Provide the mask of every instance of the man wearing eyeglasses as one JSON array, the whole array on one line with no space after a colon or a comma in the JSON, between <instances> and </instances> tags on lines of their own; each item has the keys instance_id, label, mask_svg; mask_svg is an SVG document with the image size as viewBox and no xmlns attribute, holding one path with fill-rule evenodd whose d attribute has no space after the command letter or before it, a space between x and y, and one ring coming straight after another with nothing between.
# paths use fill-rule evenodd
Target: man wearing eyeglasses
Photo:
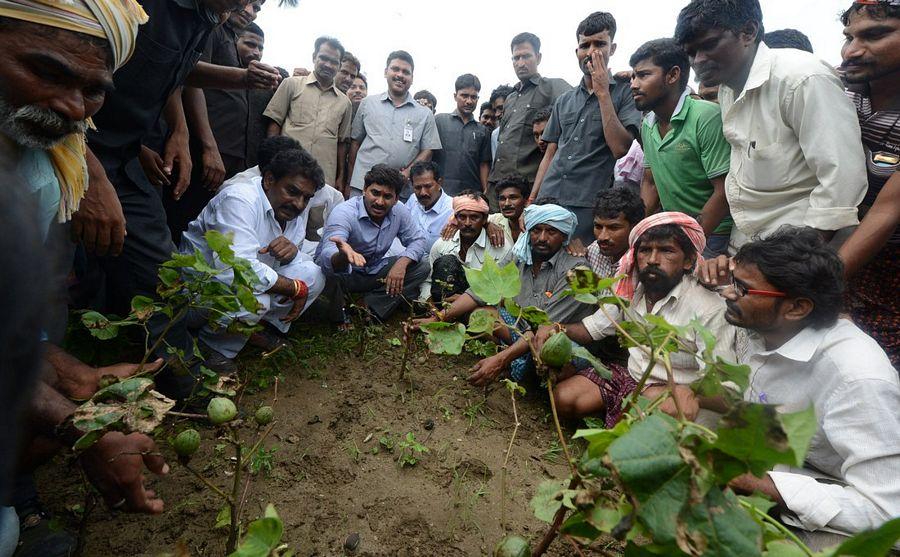
<instances>
[{"instance_id":1,"label":"man wearing eyeglasses","mask_svg":"<svg viewBox=\"0 0 900 557\"><path fill-rule=\"evenodd\" d=\"M848 281L848 309L855 323L879 342L889 356L894 366L900 366L900 303L896 294L900 281L900 232L896 229L900 220L900 90L900 0L870 0L855 2L843 15L845 42L842 51L843 63L841 67L848 94L856 109L862 133L868 182L868 190L860 208L861 224L838 252L845 264L845 277Z\"/></svg>"},{"instance_id":2,"label":"man wearing eyeglasses","mask_svg":"<svg viewBox=\"0 0 900 557\"><path fill-rule=\"evenodd\" d=\"M876 527L900 514L900 412L900 381L886 354L875 341L848 320L839 318L843 293L843 265L832 248L811 228L785 227L765 239L743 245L734 258L733 285L723 289L727 309L724 318L731 324L751 331L750 348L744 360L751 368L749 387L743 398L751 402L776 405L778 412L797 412L813 405L818 424L802 469L780 465L760 479L748 474L732 480L731 486L737 493L763 492L778 504L783 522L798 529L799 535L814 551L841 541L834 533L849 535Z\"/></svg>"}]
</instances>

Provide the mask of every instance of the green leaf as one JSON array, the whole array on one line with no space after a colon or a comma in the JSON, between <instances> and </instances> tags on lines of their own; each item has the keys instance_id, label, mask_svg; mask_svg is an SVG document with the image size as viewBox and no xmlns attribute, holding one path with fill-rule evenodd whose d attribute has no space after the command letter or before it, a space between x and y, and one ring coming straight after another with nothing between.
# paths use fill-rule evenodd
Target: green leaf
<instances>
[{"instance_id":1,"label":"green leaf","mask_svg":"<svg viewBox=\"0 0 900 557\"><path fill-rule=\"evenodd\" d=\"M215 524L212 529L218 529L230 526L231 516L231 512L229 504L225 504L220 510L217 515Z\"/></svg>"},{"instance_id":2,"label":"green leaf","mask_svg":"<svg viewBox=\"0 0 900 557\"><path fill-rule=\"evenodd\" d=\"M283 533L283 523L279 518L265 517L251 522L247 529L247 533L237 550L228 556L231 557L268 557L272 551L279 545L281 537Z\"/></svg>"},{"instance_id":3,"label":"green leaf","mask_svg":"<svg viewBox=\"0 0 900 557\"><path fill-rule=\"evenodd\" d=\"M739 495L738 499L752 506L763 514L767 513L770 509L777 504L759 493L752 495Z\"/></svg>"},{"instance_id":4,"label":"green leaf","mask_svg":"<svg viewBox=\"0 0 900 557\"><path fill-rule=\"evenodd\" d=\"M806 557L807 555L805 551L804 551L793 542L786 540L776 540L766 544L766 551L762 552L764 557Z\"/></svg>"},{"instance_id":5,"label":"green leaf","mask_svg":"<svg viewBox=\"0 0 900 557\"><path fill-rule=\"evenodd\" d=\"M573 357L578 357L587 360L592 366L595 372L603 378L609 380L613 377L608 368L598 359L584 347L573 343L572 346L572 353Z\"/></svg>"},{"instance_id":6,"label":"green leaf","mask_svg":"<svg viewBox=\"0 0 900 557\"><path fill-rule=\"evenodd\" d=\"M743 462L751 473L760 476L773 468L775 464L802 465L809 442L816 427L815 412L811 409L792 414L779 414L774 406L739 402L719 421L718 438L713 445L714 448Z\"/></svg>"},{"instance_id":7,"label":"green leaf","mask_svg":"<svg viewBox=\"0 0 900 557\"><path fill-rule=\"evenodd\" d=\"M614 284L626 276L622 275L606 278L602 278L586 267L576 267L567 272L567 280L573 293L599 294L611 288Z\"/></svg>"},{"instance_id":8,"label":"green leaf","mask_svg":"<svg viewBox=\"0 0 900 557\"><path fill-rule=\"evenodd\" d=\"M235 287L236 296L244 310L251 313L256 313L261 306L254 293L249 287L243 285L239 285Z\"/></svg>"},{"instance_id":9,"label":"green leaf","mask_svg":"<svg viewBox=\"0 0 900 557\"><path fill-rule=\"evenodd\" d=\"M842 543L831 555L835 556L880 557L887 555L900 537L900 518L894 518L876 529L859 533Z\"/></svg>"},{"instance_id":10,"label":"green leaf","mask_svg":"<svg viewBox=\"0 0 900 557\"><path fill-rule=\"evenodd\" d=\"M720 357L715 357L714 361L707 361L701 380L692 384L692 389L702 396L711 397L725 394L732 398L739 397L748 387L750 370L749 366L734 364L727 362ZM737 387L737 392L726 388L721 384L727 381L734 383Z\"/></svg>"},{"instance_id":11,"label":"green leaf","mask_svg":"<svg viewBox=\"0 0 900 557\"><path fill-rule=\"evenodd\" d=\"M638 502L637 516L652 534L655 541L666 544L674 542L676 537L676 519L689 494L691 473L690 468L680 455L674 423L656 414L652 414L645 419L631 426L630 430L611 443L607 450L611 465L616 470L621 481Z\"/></svg>"},{"instance_id":12,"label":"green leaf","mask_svg":"<svg viewBox=\"0 0 900 557\"><path fill-rule=\"evenodd\" d=\"M511 262L501 269L497 266L496 262L491 256L487 256L481 269L465 268L465 272L467 280L473 293L487 305L496 305L504 298L513 298L518 294L521 286L518 269L515 263Z\"/></svg>"},{"instance_id":13,"label":"green leaf","mask_svg":"<svg viewBox=\"0 0 900 557\"><path fill-rule=\"evenodd\" d=\"M87 328L92 336L101 340L106 340L114 338L118 335L119 326L113 323L105 316L95 311L87 311L81 315L82 324Z\"/></svg>"},{"instance_id":14,"label":"green leaf","mask_svg":"<svg viewBox=\"0 0 900 557\"><path fill-rule=\"evenodd\" d=\"M106 433L102 430L99 429L88 432L79 438L72 447L74 451L83 451L89 448L101 438Z\"/></svg>"},{"instance_id":15,"label":"green leaf","mask_svg":"<svg viewBox=\"0 0 900 557\"><path fill-rule=\"evenodd\" d=\"M562 505L561 495L565 488L565 483L558 480L546 480L539 485L535 494L531 499L530 504L536 518L548 523L552 522L555 514Z\"/></svg>"},{"instance_id":16,"label":"green leaf","mask_svg":"<svg viewBox=\"0 0 900 557\"><path fill-rule=\"evenodd\" d=\"M750 557L761 554L760 550L762 537L761 527L752 517L741 508L735 495L729 491L725 492L712 488L706 495L701 503L688 506L678 518L678 546L687 553L694 555L706 555L720 557Z\"/></svg>"},{"instance_id":17,"label":"green leaf","mask_svg":"<svg viewBox=\"0 0 900 557\"><path fill-rule=\"evenodd\" d=\"M231 247L234 236L230 234L226 235L216 230L209 230L203 235L210 249L216 253L221 261L227 265L231 265L234 260L235 255Z\"/></svg>"},{"instance_id":18,"label":"green leaf","mask_svg":"<svg viewBox=\"0 0 900 557\"><path fill-rule=\"evenodd\" d=\"M92 399L95 402L105 402L111 400L125 402L131 402L136 400L140 397L153 386L153 380L145 377L130 377L110 385L96 392Z\"/></svg>"},{"instance_id":19,"label":"green leaf","mask_svg":"<svg viewBox=\"0 0 900 557\"><path fill-rule=\"evenodd\" d=\"M525 396L526 392L525 388L521 386L516 382L509 379L504 379L502 380L506 387L508 391L512 394L517 394L521 396Z\"/></svg>"},{"instance_id":20,"label":"green leaf","mask_svg":"<svg viewBox=\"0 0 900 557\"><path fill-rule=\"evenodd\" d=\"M588 447L585 453L588 459L597 458L605 454L610 444L628 431L631 426L627 421L622 420L612 429L597 428L578 430L573 436L573 438L584 438L588 443Z\"/></svg>"},{"instance_id":21,"label":"green leaf","mask_svg":"<svg viewBox=\"0 0 900 557\"><path fill-rule=\"evenodd\" d=\"M520 317L531 326L536 328L542 325L552 323L545 311L533 306L528 306L524 308L520 306L511 298L506 298L504 301L505 308L513 318L518 320ZM524 326L519 328L520 331L525 330Z\"/></svg>"},{"instance_id":22,"label":"green leaf","mask_svg":"<svg viewBox=\"0 0 900 557\"><path fill-rule=\"evenodd\" d=\"M158 276L162 284L168 287L174 286L176 282L180 280L180 273L175 269L163 266L161 266L158 272Z\"/></svg>"},{"instance_id":23,"label":"green leaf","mask_svg":"<svg viewBox=\"0 0 900 557\"><path fill-rule=\"evenodd\" d=\"M138 320L145 321L150 318L157 309L153 300L146 296L139 296L132 297L131 306L131 311Z\"/></svg>"},{"instance_id":24,"label":"green leaf","mask_svg":"<svg viewBox=\"0 0 900 557\"><path fill-rule=\"evenodd\" d=\"M484 333L490 334L494 331L496 320L495 313L488 309L484 308L478 308L471 313L468 324L467 329L468 332L476 335Z\"/></svg>"},{"instance_id":25,"label":"green leaf","mask_svg":"<svg viewBox=\"0 0 900 557\"><path fill-rule=\"evenodd\" d=\"M435 322L423 324L420 328L426 332L426 341L431 352L438 354L460 355L466 339L465 326L459 323Z\"/></svg>"},{"instance_id":26,"label":"green leaf","mask_svg":"<svg viewBox=\"0 0 900 557\"><path fill-rule=\"evenodd\" d=\"M648 323L641 323L629 320L620 322L620 325L639 345L648 346L652 345L655 348L659 347L668 336L669 338L665 347L665 351L670 352L674 352L678 350L678 345L674 337L670 336L673 331L667 327L661 327ZM626 349L636 345L620 334L621 343Z\"/></svg>"}]
</instances>

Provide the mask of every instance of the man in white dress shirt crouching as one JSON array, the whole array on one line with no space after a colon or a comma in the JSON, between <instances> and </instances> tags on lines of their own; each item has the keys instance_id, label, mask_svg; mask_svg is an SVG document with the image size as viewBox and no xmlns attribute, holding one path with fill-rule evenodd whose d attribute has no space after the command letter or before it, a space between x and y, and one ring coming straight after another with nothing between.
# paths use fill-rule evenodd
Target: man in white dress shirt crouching
<instances>
[{"instance_id":1,"label":"man in white dress shirt crouching","mask_svg":"<svg viewBox=\"0 0 900 557\"><path fill-rule=\"evenodd\" d=\"M813 405L818 424L802 469L779 465L760 479L748 474L731 481L732 488L741 494L759 490L777 502L783 521L796 528L801 538L815 551L842 541L836 534L848 535L875 528L900 514L900 380L883 349L850 321L839 318L843 296L842 264L834 251L825 245L819 233L811 228L783 228L763 240L746 244L735 254L732 287L725 290L728 322L753 331L747 362L751 366L750 384L744 398L751 402L777 405L779 412L797 412Z\"/></svg>"},{"instance_id":2,"label":"man in white dress shirt crouching","mask_svg":"<svg viewBox=\"0 0 900 557\"><path fill-rule=\"evenodd\" d=\"M303 216L311 199L324 184L322 169L309 153L301 149L290 149L278 153L265 168L262 176L233 184L219 192L189 226L182 238L181 252L192 253L197 248L208 261L216 261L203 235L210 230L233 235L232 248L237 256L248 260L261 282L255 286L255 294L261 308L254 314L243 311L229 316L251 324L263 321L266 328L250 337L253 344L267 350L273 349L283 342L279 334L288 332L291 323L318 297L324 287L324 276L318 266L298 249L306 233L306 220ZM200 330L201 347L207 354L207 365L222 374L235 371L233 359L247 342L248 336L227 331L221 327L215 330L205 323ZM229 281L228 275L221 275L220 280Z\"/></svg>"}]
</instances>

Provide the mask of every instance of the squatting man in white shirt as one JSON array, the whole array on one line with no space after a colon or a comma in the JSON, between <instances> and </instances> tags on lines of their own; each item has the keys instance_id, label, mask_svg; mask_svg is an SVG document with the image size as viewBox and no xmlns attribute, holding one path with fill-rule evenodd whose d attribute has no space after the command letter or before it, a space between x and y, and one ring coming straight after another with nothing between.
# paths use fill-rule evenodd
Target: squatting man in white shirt
<instances>
[{"instance_id":1,"label":"squatting man in white shirt","mask_svg":"<svg viewBox=\"0 0 900 557\"><path fill-rule=\"evenodd\" d=\"M284 342L280 335L288 332L291 323L322 293L325 282L321 269L306 255L299 252L298 246L304 240L306 219L302 217L315 193L325 185L322 169L309 153L299 148L280 151L265 168L261 176L235 183L223 189L213 198L182 236L181 253L193 253L196 248L208 260L223 268L203 237L210 230L233 235L232 248L237 256L248 260L260 281L253 290L260 307L255 314L240 310L227 317L251 324L263 321L264 329L250 337L251 343L269 351ZM229 373L236 370L233 359L248 341L247 335L227 331L225 327L212 328L204 321L199 332L201 348L207 355L207 366L221 373ZM228 283L231 278L226 272L217 279ZM194 316L197 322L207 316Z\"/></svg>"},{"instance_id":2,"label":"squatting man in white shirt","mask_svg":"<svg viewBox=\"0 0 900 557\"><path fill-rule=\"evenodd\" d=\"M751 330L751 342L746 361L751 368L750 383L744 398L751 402L777 405L779 412L796 412L813 406L818 424L802 469L779 465L760 479L748 474L732 480L731 487L740 494L760 491L777 502L783 521L796 528L801 537L814 551L840 542L839 534L849 535L878 527L900 513L900 381L882 347L848 320L839 318L843 293L843 267L837 255L812 228L783 227L767 238L744 245L733 258L732 285L723 291L727 307L725 317L731 324Z\"/></svg>"}]
</instances>

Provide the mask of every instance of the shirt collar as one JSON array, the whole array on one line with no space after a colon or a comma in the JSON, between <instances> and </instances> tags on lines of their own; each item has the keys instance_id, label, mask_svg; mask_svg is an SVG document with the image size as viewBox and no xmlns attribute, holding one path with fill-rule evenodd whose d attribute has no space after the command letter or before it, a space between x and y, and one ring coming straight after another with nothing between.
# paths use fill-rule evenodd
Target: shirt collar
<instances>
[{"instance_id":1,"label":"shirt collar","mask_svg":"<svg viewBox=\"0 0 900 557\"><path fill-rule=\"evenodd\" d=\"M462 117L458 109L455 109L450 113L451 117L454 117L460 120L465 126L468 122L464 122ZM473 112L473 114L471 118L468 123L470 123L474 121L477 122Z\"/></svg>"},{"instance_id":2,"label":"shirt collar","mask_svg":"<svg viewBox=\"0 0 900 557\"><path fill-rule=\"evenodd\" d=\"M758 354L762 356L767 356L776 353L785 358L798 362L809 362L816 352L825 336L824 331L816 329L812 327L806 327L795 335L790 339L779 347L773 350L763 350Z\"/></svg>"},{"instance_id":3,"label":"shirt collar","mask_svg":"<svg viewBox=\"0 0 900 557\"><path fill-rule=\"evenodd\" d=\"M204 6L200 4L199 0L173 0L176 4L185 9L192 10L199 12L208 23L215 25L220 25L220 20L219 16Z\"/></svg>"},{"instance_id":4,"label":"shirt collar","mask_svg":"<svg viewBox=\"0 0 900 557\"><path fill-rule=\"evenodd\" d=\"M689 275L685 275L682 279L666 296L655 303L653 307L657 311L666 305L671 301L678 302L687 292L691 285L691 281L695 280ZM644 289L642 284L639 284L634 297L634 300L642 300L645 295Z\"/></svg>"},{"instance_id":5,"label":"shirt collar","mask_svg":"<svg viewBox=\"0 0 900 557\"><path fill-rule=\"evenodd\" d=\"M441 194L437 201L433 204L431 208L426 210L420 203L415 195L410 198L422 213L439 213L444 210L448 202L452 203L452 198L441 189Z\"/></svg>"},{"instance_id":6,"label":"shirt collar","mask_svg":"<svg viewBox=\"0 0 900 557\"><path fill-rule=\"evenodd\" d=\"M541 78L540 74L536 74L530 78L529 78L528 82L536 86L540 84L542 78ZM523 88L523 84L520 80L514 87L517 92L521 93Z\"/></svg>"},{"instance_id":7,"label":"shirt collar","mask_svg":"<svg viewBox=\"0 0 900 557\"><path fill-rule=\"evenodd\" d=\"M760 42L747 79L740 96L745 95L747 91L758 88L765 84L769 80L771 73L771 68L774 57L774 55L764 42Z\"/></svg>"},{"instance_id":8,"label":"shirt collar","mask_svg":"<svg viewBox=\"0 0 900 557\"><path fill-rule=\"evenodd\" d=\"M314 70L305 77L305 85L310 86L315 86L323 91L332 91L336 92L338 91L334 82L333 82L331 86L323 90L318 80L317 75Z\"/></svg>"},{"instance_id":9,"label":"shirt collar","mask_svg":"<svg viewBox=\"0 0 900 557\"><path fill-rule=\"evenodd\" d=\"M414 100L412 94L408 91L405 98L404 103L399 106L407 104L412 104L420 107ZM387 91L379 95L379 99L384 102L385 101L393 103L393 102L389 95Z\"/></svg>"},{"instance_id":10,"label":"shirt collar","mask_svg":"<svg viewBox=\"0 0 900 557\"><path fill-rule=\"evenodd\" d=\"M686 109L682 115L682 111L690 98L690 89L686 87L680 96L669 122L677 120L683 120L686 116ZM656 122L657 118L655 112L651 111L645 116L646 123L652 127Z\"/></svg>"}]
</instances>

